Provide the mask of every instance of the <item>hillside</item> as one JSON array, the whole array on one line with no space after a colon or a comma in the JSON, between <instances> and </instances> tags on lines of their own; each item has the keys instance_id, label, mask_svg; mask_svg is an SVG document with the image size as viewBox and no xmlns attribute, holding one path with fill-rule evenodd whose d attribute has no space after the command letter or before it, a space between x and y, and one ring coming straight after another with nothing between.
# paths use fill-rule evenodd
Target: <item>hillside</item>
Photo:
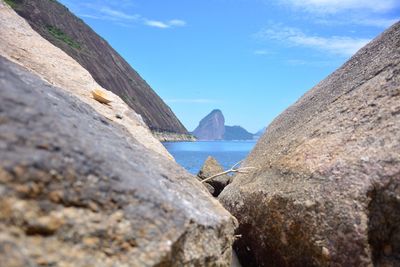
<instances>
[{"instance_id":1,"label":"hillside","mask_svg":"<svg viewBox=\"0 0 400 267\"><path fill-rule=\"evenodd\" d=\"M252 140L253 138L253 134L247 131L247 130L240 126L225 126L225 129L224 140Z\"/></svg>"},{"instance_id":2,"label":"hillside","mask_svg":"<svg viewBox=\"0 0 400 267\"><path fill-rule=\"evenodd\" d=\"M21 16L26 19L33 29L50 42L61 49L85 68L93 77L98 84L120 96L128 105L141 115L144 121L153 132L166 132L178 134L188 134L187 130L177 118L172 111L152 89L146 82L108 43L80 19L70 12L67 8L56 1L42 0L7 0L11 7Z\"/></svg>"}]
</instances>

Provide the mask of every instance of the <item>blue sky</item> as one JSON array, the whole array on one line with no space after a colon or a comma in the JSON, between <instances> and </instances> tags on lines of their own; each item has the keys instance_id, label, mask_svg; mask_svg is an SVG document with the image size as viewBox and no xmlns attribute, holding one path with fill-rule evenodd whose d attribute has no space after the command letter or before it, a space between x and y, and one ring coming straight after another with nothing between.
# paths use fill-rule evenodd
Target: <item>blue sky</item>
<instances>
[{"instance_id":1,"label":"blue sky","mask_svg":"<svg viewBox=\"0 0 400 267\"><path fill-rule=\"evenodd\" d=\"M165 101L189 130L193 130L201 119L216 107L223 111L227 125L241 125L253 133L268 124L280 113L297 99L347 60L360 48L400 18L400 1L396 0L236 0L95 0L60 0L63 4L80 17L113 46L140 74Z\"/></svg>"}]
</instances>

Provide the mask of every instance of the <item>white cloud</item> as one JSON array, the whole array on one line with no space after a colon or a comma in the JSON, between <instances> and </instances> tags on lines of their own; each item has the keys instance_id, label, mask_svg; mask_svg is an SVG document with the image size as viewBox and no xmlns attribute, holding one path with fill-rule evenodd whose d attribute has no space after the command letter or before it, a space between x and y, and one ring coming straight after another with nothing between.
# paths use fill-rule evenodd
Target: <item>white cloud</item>
<instances>
[{"instance_id":1,"label":"white cloud","mask_svg":"<svg viewBox=\"0 0 400 267\"><path fill-rule=\"evenodd\" d=\"M331 61L317 60L313 60L295 59L289 59L283 62L287 64L287 65L294 66L305 66L316 67L327 66L331 66L333 63Z\"/></svg>"},{"instance_id":2,"label":"white cloud","mask_svg":"<svg viewBox=\"0 0 400 267\"><path fill-rule=\"evenodd\" d=\"M285 44L293 46L299 46L312 48L335 54L344 56L348 56L352 55L362 47L368 43L371 39L359 38L355 38L344 36L339 36L323 37L315 35L308 35L304 33L300 30L296 28L287 27L279 26L272 26L259 32L256 36L259 38L266 40L273 40L285 43Z\"/></svg>"},{"instance_id":3,"label":"white cloud","mask_svg":"<svg viewBox=\"0 0 400 267\"><path fill-rule=\"evenodd\" d=\"M99 11L103 14L104 14L111 17L112 18L122 20L137 20L141 18L141 16L137 14L132 14L134 15L129 14L107 7L101 7Z\"/></svg>"},{"instance_id":4,"label":"white cloud","mask_svg":"<svg viewBox=\"0 0 400 267\"><path fill-rule=\"evenodd\" d=\"M292 6L305 9L310 12L327 13L334 13L343 11L354 10L367 10L371 12L379 12L377 13L387 12L395 8L400 6L400 1L396 0L280 0L283 2Z\"/></svg>"},{"instance_id":5,"label":"white cloud","mask_svg":"<svg viewBox=\"0 0 400 267\"><path fill-rule=\"evenodd\" d=\"M144 22L145 25L149 26L163 29L167 28L178 27L182 27L186 25L186 22L182 20L175 19L165 22L155 20L151 20L145 19Z\"/></svg>"},{"instance_id":6,"label":"white cloud","mask_svg":"<svg viewBox=\"0 0 400 267\"><path fill-rule=\"evenodd\" d=\"M139 23L148 26L163 29L177 27L182 27L187 25L186 21L179 19L172 19L167 21L163 21L151 19L149 19L139 14L133 14L125 12L111 6L112 5L102 6L95 5L88 3L82 3L78 9L80 10L80 16L86 18L101 20L111 21L118 25L129 26L129 23ZM130 4L127 1L126 5Z\"/></svg>"},{"instance_id":7,"label":"white cloud","mask_svg":"<svg viewBox=\"0 0 400 267\"><path fill-rule=\"evenodd\" d=\"M257 50L253 51L253 54L258 55L269 55L273 53L271 52L270 51L261 49L262 50Z\"/></svg>"},{"instance_id":8,"label":"white cloud","mask_svg":"<svg viewBox=\"0 0 400 267\"><path fill-rule=\"evenodd\" d=\"M216 101L212 99L204 99L198 98L200 99L170 99L164 100L168 103L177 103L194 104L203 104L216 103Z\"/></svg>"},{"instance_id":9,"label":"white cloud","mask_svg":"<svg viewBox=\"0 0 400 267\"><path fill-rule=\"evenodd\" d=\"M400 16L399 18L392 19L380 18L374 18L354 19L352 22L355 24L357 24L365 26L373 26L378 27L387 28L391 26L400 20Z\"/></svg>"},{"instance_id":10,"label":"white cloud","mask_svg":"<svg viewBox=\"0 0 400 267\"><path fill-rule=\"evenodd\" d=\"M168 28L171 26L163 22L154 20L146 20L145 19L144 24L151 27L161 28L166 29L164 28Z\"/></svg>"},{"instance_id":11,"label":"white cloud","mask_svg":"<svg viewBox=\"0 0 400 267\"><path fill-rule=\"evenodd\" d=\"M167 23L171 26L175 26L179 27L186 26L187 23L185 21L177 19L172 19L174 20L171 20Z\"/></svg>"},{"instance_id":12,"label":"white cloud","mask_svg":"<svg viewBox=\"0 0 400 267\"><path fill-rule=\"evenodd\" d=\"M400 20L400 17L395 19L385 18L359 17L353 16L355 17L349 17L346 19L342 19L334 18L336 19L326 18L319 18L315 20L315 22L322 25L331 26L341 26L351 24L353 25L370 26L382 28L388 28Z\"/></svg>"}]
</instances>

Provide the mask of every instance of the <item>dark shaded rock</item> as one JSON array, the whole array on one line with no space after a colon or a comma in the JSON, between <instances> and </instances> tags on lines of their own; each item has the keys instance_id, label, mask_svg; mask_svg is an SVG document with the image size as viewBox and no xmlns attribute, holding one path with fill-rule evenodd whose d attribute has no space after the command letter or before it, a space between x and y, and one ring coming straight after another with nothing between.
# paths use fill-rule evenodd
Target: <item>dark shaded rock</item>
<instances>
[{"instance_id":1,"label":"dark shaded rock","mask_svg":"<svg viewBox=\"0 0 400 267\"><path fill-rule=\"evenodd\" d=\"M225 121L224 117L222 113L219 109L215 109L205 117L201 120L197 128L193 131L193 135L199 140L222 140L224 135L225 129Z\"/></svg>"},{"instance_id":2,"label":"dark shaded rock","mask_svg":"<svg viewBox=\"0 0 400 267\"><path fill-rule=\"evenodd\" d=\"M209 156L202 167L197 176L201 180L203 180L212 176L216 174L221 173L224 171L223 167L220 165L216 159L210 156ZM222 175L216 177L211 180L205 182L204 184L208 184L212 186L213 190L209 190L211 194L215 197L217 197L222 191L230 182L231 178L229 175Z\"/></svg>"},{"instance_id":3,"label":"dark shaded rock","mask_svg":"<svg viewBox=\"0 0 400 267\"><path fill-rule=\"evenodd\" d=\"M223 139L226 140L252 140L254 135L242 127L240 126L225 126L225 130Z\"/></svg>"},{"instance_id":4,"label":"dark shaded rock","mask_svg":"<svg viewBox=\"0 0 400 267\"><path fill-rule=\"evenodd\" d=\"M145 148L129 135L124 128L98 114L89 106L61 89L53 87L22 68L0 57L0 261L0 266L6 262L8 266L230 266L234 219L201 185L198 181L175 163L156 153Z\"/></svg>"},{"instance_id":5,"label":"dark shaded rock","mask_svg":"<svg viewBox=\"0 0 400 267\"><path fill-rule=\"evenodd\" d=\"M161 132L169 132L181 134L188 134L188 132L172 111L152 89L128 63L102 38L80 19L74 15L64 6L57 1L41 0L15 0L11 6L19 15L26 19L33 29L46 39L73 58L86 69L101 86L113 92L119 96L134 110L143 117L144 120L151 130Z\"/></svg>"},{"instance_id":6,"label":"dark shaded rock","mask_svg":"<svg viewBox=\"0 0 400 267\"><path fill-rule=\"evenodd\" d=\"M232 183L226 187L219 197L224 206L238 218L240 225L237 233L243 236L236 242L236 250L242 263L251 266L400 266L400 153L400 22L396 24L361 50L340 68L316 86L272 122L243 165L257 168L252 174L238 174Z\"/></svg>"}]
</instances>

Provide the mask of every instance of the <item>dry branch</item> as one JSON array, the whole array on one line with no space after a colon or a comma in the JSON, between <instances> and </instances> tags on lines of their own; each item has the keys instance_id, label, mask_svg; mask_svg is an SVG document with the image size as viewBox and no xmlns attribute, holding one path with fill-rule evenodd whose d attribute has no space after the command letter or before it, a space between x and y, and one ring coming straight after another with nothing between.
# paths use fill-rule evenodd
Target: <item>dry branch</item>
<instances>
[{"instance_id":1,"label":"dry branch","mask_svg":"<svg viewBox=\"0 0 400 267\"><path fill-rule=\"evenodd\" d=\"M207 178L201 181L201 183L204 183L213 179L219 176L221 176L230 173L248 173L250 172L246 170L255 169L255 167L249 167L235 168L243 161L241 160L235 164L229 169L225 171L218 173Z\"/></svg>"}]
</instances>

